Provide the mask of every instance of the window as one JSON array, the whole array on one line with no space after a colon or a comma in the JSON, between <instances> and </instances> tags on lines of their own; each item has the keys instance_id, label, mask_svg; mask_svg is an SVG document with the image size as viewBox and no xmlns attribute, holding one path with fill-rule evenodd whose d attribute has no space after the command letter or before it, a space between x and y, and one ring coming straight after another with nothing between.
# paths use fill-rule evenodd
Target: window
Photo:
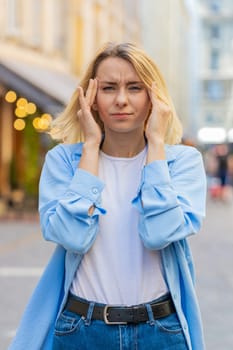
<instances>
[{"instance_id":1,"label":"window","mask_svg":"<svg viewBox=\"0 0 233 350\"><path fill-rule=\"evenodd\" d=\"M214 24L214 26L213 24L211 28L210 26L211 36L211 38L214 39L219 39L220 37L220 26L216 24Z\"/></svg>"},{"instance_id":2,"label":"window","mask_svg":"<svg viewBox=\"0 0 233 350\"><path fill-rule=\"evenodd\" d=\"M218 50L214 49L212 49L210 59L210 67L212 70L216 70L219 69L220 53Z\"/></svg>"},{"instance_id":3,"label":"window","mask_svg":"<svg viewBox=\"0 0 233 350\"><path fill-rule=\"evenodd\" d=\"M210 124L212 124L215 120L215 118L213 114L211 113L207 113L205 116L205 123L209 125Z\"/></svg>"},{"instance_id":4,"label":"window","mask_svg":"<svg viewBox=\"0 0 233 350\"><path fill-rule=\"evenodd\" d=\"M7 33L10 35L16 36L18 35L20 31L21 21L20 14L20 10L19 1L15 0L8 0L7 3Z\"/></svg>"},{"instance_id":5,"label":"window","mask_svg":"<svg viewBox=\"0 0 233 350\"><path fill-rule=\"evenodd\" d=\"M214 100L220 100L224 98L224 87L222 82L217 80L212 80L207 82L207 95L209 99Z\"/></svg>"},{"instance_id":6,"label":"window","mask_svg":"<svg viewBox=\"0 0 233 350\"><path fill-rule=\"evenodd\" d=\"M54 31L55 29L54 45L55 49L62 54L66 56L67 34L66 36L68 25L67 21L68 15L68 5L66 1L62 0L63 1L60 0L56 5L54 9L55 22L54 24L55 26ZM57 23L61 23L58 27Z\"/></svg>"},{"instance_id":7,"label":"window","mask_svg":"<svg viewBox=\"0 0 233 350\"><path fill-rule=\"evenodd\" d=\"M31 30L31 44L35 47L40 47L42 38L41 39L42 33L42 4L40 1L32 0L31 1L31 20L33 24Z\"/></svg>"},{"instance_id":8,"label":"window","mask_svg":"<svg viewBox=\"0 0 233 350\"><path fill-rule=\"evenodd\" d=\"M221 115L215 112L211 111L206 111L205 115L204 116L204 121L205 125L212 126L216 125L220 125L222 122L222 120Z\"/></svg>"},{"instance_id":9,"label":"window","mask_svg":"<svg viewBox=\"0 0 233 350\"><path fill-rule=\"evenodd\" d=\"M211 11L215 12L219 12L221 8L220 1L216 0L209 0L209 6Z\"/></svg>"}]
</instances>

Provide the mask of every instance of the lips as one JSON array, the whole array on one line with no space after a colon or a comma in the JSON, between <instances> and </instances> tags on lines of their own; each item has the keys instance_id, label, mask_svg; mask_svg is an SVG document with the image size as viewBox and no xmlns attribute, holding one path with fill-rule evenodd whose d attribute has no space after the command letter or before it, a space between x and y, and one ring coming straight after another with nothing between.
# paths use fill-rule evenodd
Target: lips
<instances>
[{"instance_id":1,"label":"lips","mask_svg":"<svg viewBox=\"0 0 233 350\"><path fill-rule=\"evenodd\" d=\"M119 112L115 113L111 113L111 117L118 119L125 119L132 115L132 113L126 113Z\"/></svg>"}]
</instances>

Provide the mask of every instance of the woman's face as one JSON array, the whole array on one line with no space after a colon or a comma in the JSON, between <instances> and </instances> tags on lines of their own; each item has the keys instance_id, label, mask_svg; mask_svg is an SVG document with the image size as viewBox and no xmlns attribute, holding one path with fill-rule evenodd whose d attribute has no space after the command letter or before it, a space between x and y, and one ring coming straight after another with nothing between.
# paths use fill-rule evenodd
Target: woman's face
<instances>
[{"instance_id":1,"label":"woman's face","mask_svg":"<svg viewBox=\"0 0 233 350\"><path fill-rule=\"evenodd\" d=\"M128 61L117 57L109 57L102 61L98 67L96 77L98 81L98 86L94 108L98 111L99 116L103 123L105 131L110 130L113 132L128 133L137 129L143 132L145 122L151 107L151 101L146 87L139 77L134 68Z\"/></svg>"}]
</instances>

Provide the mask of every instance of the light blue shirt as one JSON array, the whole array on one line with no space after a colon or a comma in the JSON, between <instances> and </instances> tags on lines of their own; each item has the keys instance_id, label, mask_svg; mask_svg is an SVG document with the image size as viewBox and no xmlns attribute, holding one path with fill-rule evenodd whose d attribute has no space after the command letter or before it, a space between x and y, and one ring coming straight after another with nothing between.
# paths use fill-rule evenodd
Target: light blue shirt
<instances>
[{"instance_id":1,"label":"light blue shirt","mask_svg":"<svg viewBox=\"0 0 233 350\"><path fill-rule=\"evenodd\" d=\"M99 216L107 213L101 205L101 195L104 185L99 178L77 167L81 156L82 144L66 145L62 144L55 147L47 153L46 160L41 174L40 187L39 209L41 222L41 228L44 238L57 244L55 251L25 311L16 336L9 349L14 350L51 350L54 325L58 315L64 306L75 273L84 254L90 249L98 233L98 224ZM182 145L166 146L166 160L157 160L144 167L137 195L132 202L140 214L139 233L141 239L146 248L153 250L160 250L164 269L166 282L170 291L190 350L204 350L204 344L201 319L194 286L194 268L191 254L187 241L187 237L198 232L205 214L206 178L201 154L194 148ZM95 209L92 216L88 216L88 209L94 204Z\"/></svg>"}]
</instances>

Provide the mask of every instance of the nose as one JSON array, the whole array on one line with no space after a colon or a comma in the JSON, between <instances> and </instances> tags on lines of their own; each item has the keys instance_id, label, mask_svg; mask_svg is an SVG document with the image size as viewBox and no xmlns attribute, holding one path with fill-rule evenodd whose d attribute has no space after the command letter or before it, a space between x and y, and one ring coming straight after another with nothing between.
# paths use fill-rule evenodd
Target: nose
<instances>
[{"instance_id":1,"label":"nose","mask_svg":"<svg viewBox=\"0 0 233 350\"><path fill-rule=\"evenodd\" d=\"M117 93L116 98L116 104L119 106L123 106L127 105L128 101L128 97L127 92L125 89L126 88L120 88Z\"/></svg>"}]
</instances>

